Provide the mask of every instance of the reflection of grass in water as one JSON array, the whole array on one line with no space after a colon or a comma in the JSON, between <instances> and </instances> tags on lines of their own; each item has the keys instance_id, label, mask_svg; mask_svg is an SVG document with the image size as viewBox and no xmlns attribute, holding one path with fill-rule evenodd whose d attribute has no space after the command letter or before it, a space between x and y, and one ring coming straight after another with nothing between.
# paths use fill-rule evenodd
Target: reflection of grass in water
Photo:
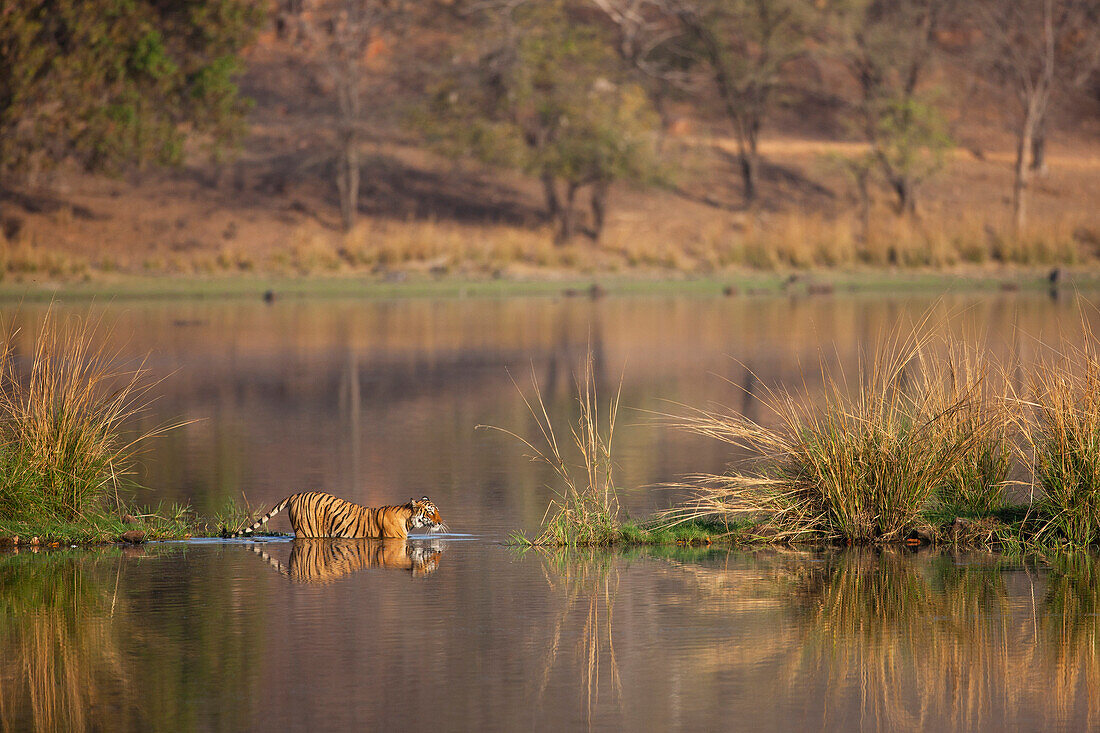
<instances>
[{"instance_id":1,"label":"reflection of grass in water","mask_svg":"<svg viewBox=\"0 0 1100 733\"><path fill-rule=\"evenodd\" d=\"M861 697L862 714L870 714L882 729L918 729L935 723L925 716L951 715L954 725L964 727L981 719L984 704L992 699L995 683L1013 675L1002 622L1006 611L1005 592L1000 574L979 568L956 568L948 563L927 564L890 552L846 553L824 569L819 587L805 595L808 658L813 664L854 671Z\"/></svg>"},{"instance_id":2,"label":"reflection of grass in water","mask_svg":"<svg viewBox=\"0 0 1100 733\"><path fill-rule=\"evenodd\" d=\"M0 558L0 656L4 678L0 690L0 720L5 730L19 729L84 731L130 728L133 721L120 719L119 712L132 713L137 700L122 660L121 643L113 617L117 597L114 589L90 580L74 556L54 557L15 555ZM103 565L121 562L115 556L103 561Z\"/></svg>"},{"instance_id":3,"label":"reflection of grass in water","mask_svg":"<svg viewBox=\"0 0 1100 733\"><path fill-rule=\"evenodd\" d=\"M0 730L148 730L241 729L254 712L240 701L253 700L255 677L247 662L264 639L263 601L243 609L232 569L222 561L203 564L198 558L188 559L194 570L165 583L159 566L145 566L145 562L167 562L169 557L189 552L182 547L153 547L89 552L64 550L0 555ZM164 607L195 610L181 613L164 613ZM252 586L250 594L263 594L264 583Z\"/></svg>"},{"instance_id":4,"label":"reflection of grass in water","mask_svg":"<svg viewBox=\"0 0 1100 733\"><path fill-rule=\"evenodd\" d=\"M935 726L965 729L987 719L991 704L1004 704L1007 715L1026 708L1038 720L1069 720L1080 714L1081 691L1100 688L1100 631L1095 613L1100 606L1100 572L1094 559L1085 558L1052 574L1043 604L1013 602L1005 586L1005 575L996 564L957 566L951 558L915 559L902 553L864 551L840 554L806 579L795 606L805 624L805 642L791 669L813 677L827 669L838 675L826 693L831 697L857 696L862 710L880 729L930 729Z\"/></svg>"},{"instance_id":5,"label":"reflection of grass in water","mask_svg":"<svg viewBox=\"0 0 1100 733\"><path fill-rule=\"evenodd\" d=\"M1096 690L1100 684L1100 575L1100 560L1090 555L1078 554L1064 557L1055 562L1056 572L1051 576L1043 602L1044 612L1040 622L1043 655L1037 662L1050 670L1051 692L1061 707L1072 705L1073 694L1084 685L1086 689Z\"/></svg>"},{"instance_id":6,"label":"reflection of grass in water","mask_svg":"<svg viewBox=\"0 0 1100 733\"><path fill-rule=\"evenodd\" d=\"M613 642L613 609L618 587L619 577L615 554L593 550L563 550L539 550L545 562L544 573L551 588L564 594L566 601L554 625L543 664L543 674L539 685L538 696L541 701L558 659L563 636L569 636L575 629L578 636L576 655L584 679L586 720L591 727L593 707L599 699L601 669L609 676L614 694L621 699L622 690ZM580 629L575 625L580 619Z\"/></svg>"}]
</instances>

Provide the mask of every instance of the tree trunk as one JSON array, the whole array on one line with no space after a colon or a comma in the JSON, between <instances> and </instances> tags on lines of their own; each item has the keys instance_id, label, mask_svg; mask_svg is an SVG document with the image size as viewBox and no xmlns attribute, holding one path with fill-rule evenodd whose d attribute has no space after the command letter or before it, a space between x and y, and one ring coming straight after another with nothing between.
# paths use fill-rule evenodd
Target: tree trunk
<instances>
[{"instance_id":1,"label":"tree trunk","mask_svg":"<svg viewBox=\"0 0 1100 733\"><path fill-rule=\"evenodd\" d=\"M894 191L897 198L896 205L896 209L899 216L907 216L911 218L916 218L917 212L917 205L915 188L911 179L906 175L896 174L890 177L890 183Z\"/></svg>"},{"instance_id":2,"label":"tree trunk","mask_svg":"<svg viewBox=\"0 0 1100 733\"><path fill-rule=\"evenodd\" d=\"M342 149L338 160L337 183L342 223L345 231L351 230L356 223L358 204L360 177L359 152L356 137L352 131L344 131L342 135Z\"/></svg>"},{"instance_id":3,"label":"tree trunk","mask_svg":"<svg viewBox=\"0 0 1100 733\"><path fill-rule=\"evenodd\" d=\"M591 200L591 208L593 216L593 225L591 233L591 238L595 241L599 241L606 221L606 208L610 182L606 179L599 179L593 185Z\"/></svg>"},{"instance_id":4,"label":"tree trunk","mask_svg":"<svg viewBox=\"0 0 1100 733\"><path fill-rule=\"evenodd\" d=\"M1043 0L1043 36L1044 40L1043 65L1041 72L1034 84L1026 86L1022 98L1024 102L1024 114L1019 134L1013 193L1013 210L1015 227L1018 233L1025 225L1027 214L1027 190L1032 167L1027 163L1030 155L1034 161L1037 146L1041 166L1045 145L1045 119L1048 113L1051 90L1054 84L1056 47L1054 24L1054 9L1052 0Z\"/></svg>"},{"instance_id":5,"label":"tree trunk","mask_svg":"<svg viewBox=\"0 0 1100 733\"><path fill-rule=\"evenodd\" d=\"M555 178L552 174L545 172L541 176L541 180L544 190L546 202L547 217L552 221L556 221L559 216L561 209L561 203L556 188Z\"/></svg>"},{"instance_id":6,"label":"tree trunk","mask_svg":"<svg viewBox=\"0 0 1100 733\"><path fill-rule=\"evenodd\" d=\"M1033 146L1035 123L1035 118L1032 110L1028 109L1020 129L1015 166L1015 176L1013 190L1013 218L1015 227L1018 232L1026 225L1026 197L1029 180L1030 169L1027 163L1027 157Z\"/></svg>"},{"instance_id":7,"label":"tree trunk","mask_svg":"<svg viewBox=\"0 0 1100 733\"><path fill-rule=\"evenodd\" d=\"M759 158L757 141L760 125L759 119L738 120L739 163L743 186L745 207L751 206L756 200L758 195L758 175L760 159Z\"/></svg>"},{"instance_id":8,"label":"tree trunk","mask_svg":"<svg viewBox=\"0 0 1100 733\"><path fill-rule=\"evenodd\" d=\"M575 214L575 198L578 186L573 182L566 182L566 189L565 200L559 211L559 226L557 234L555 238L555 243L560 245L566 243L572 239L575 234L576 227Z\"/></svg>"},{"instance_id":9,"label":"tree trunk","mask_svg":"<svg viewBox=\"0 0 1100 733\"><path fill-rule=\"evenodd\" d=\"M744 195L744 199L746 206L750 206L757 199L757 181L758 161L756 155L743 151L740 155L740 166Z\"/></svg>"},{"instance_id":10,"label":"tree trunk","mask_svg":"<svg viewBox=\"0 0 1100 733\"><path fill-rule=\"evenodd\" d=\"M1038 122L1032 140L1030 148L1030 156L1029 169L1032 174L1041 177L1045 177L1049 172L1045 157L1046 125L1046 116L1044 115Z\"/></svg>"},{"instance_id":11,"label":"tree trunk","mask_svg":"<svg viewBox=\"0 0 1100 733\"><path fill-rule=\"evenodd\" d=\"M855 172L856 184L858 199L860 226L860 238L865 247L868 243L870 235L871 202L870 187L870 168L865 166L859 166Z\"/></svg>"}]
</instances>

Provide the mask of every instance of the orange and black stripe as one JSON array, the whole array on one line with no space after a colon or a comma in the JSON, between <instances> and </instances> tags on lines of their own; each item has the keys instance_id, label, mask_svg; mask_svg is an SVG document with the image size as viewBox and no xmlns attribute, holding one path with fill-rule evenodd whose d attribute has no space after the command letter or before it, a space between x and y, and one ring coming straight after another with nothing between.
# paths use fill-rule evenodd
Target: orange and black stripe
<instances>
[{"instance_id":1,"label":"orange and black stripe","mask_svg":"<svg viewBox=\"0 0 1100 733\"><path fill-rule=\"evenodd\" d=\"M426 496L421 502L411 501L406 505L374 507L364 507L323 492L304 492L291 495L279 503L266 515L250 527L238 531L229 536L234 537L253 533L286 507L291 525L297 537L308 538L328 537L349 538L406 538L413 517L422 515L440 527L438 511Z\"/></svg>"}]
</instances>

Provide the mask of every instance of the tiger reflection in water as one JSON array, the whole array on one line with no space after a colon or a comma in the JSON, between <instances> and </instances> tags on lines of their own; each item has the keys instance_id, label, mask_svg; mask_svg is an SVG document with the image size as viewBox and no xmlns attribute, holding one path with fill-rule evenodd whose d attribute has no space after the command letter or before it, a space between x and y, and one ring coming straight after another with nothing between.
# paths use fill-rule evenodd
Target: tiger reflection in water
<instances>
[{"instance_id":1,"label":"tiger reflection in water","mask_svg":"<svg viewBox=\"0 0 1100 733\"><path fill-rule=\"evenodd\" d=\"M413 577L426 577L438 568L442 551L442 544L437 542L424 544L407 542L402 540L328 539L295 539L293 543L288 564L284 565L279 559L271 556L264 548L264 543L255 544L252 549L281 574L296 582L321 584L330 582L364 569L379 568L411 571Z\"/></svg>"}]
</instances>

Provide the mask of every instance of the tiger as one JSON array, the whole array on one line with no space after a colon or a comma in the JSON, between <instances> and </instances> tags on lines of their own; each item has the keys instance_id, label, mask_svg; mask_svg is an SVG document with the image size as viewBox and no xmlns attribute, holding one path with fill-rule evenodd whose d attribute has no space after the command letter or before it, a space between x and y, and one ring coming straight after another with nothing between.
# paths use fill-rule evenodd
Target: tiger
<instances>
[{"instance_id":1,"label":"tiger","mask_svg":"<svg viewBox=\"0 0 1100 733\"><path fill-rule=\"evenodd\" d=\"M345 576L364 569L384 568L410 571L414 577L426 577L438 568L442 551L441 547L393 540L295 539L287 566L264 550L265 543L256 543L252 549L277 571L294 582L322 584L332 582Z\"/></svg>"},{"instance_id":2,"label":"tiger","mask_svg":"<svg viewBox=\"0 0 1100 733\"><path fill-rule=\"evenodd\" d=\"M431 532L447 531L435 504L426 496L399 506L364 507L323 492L313 491L293 494L280 502L252 526L235 531L230 537L238 537L252 533L286 507L292 528L297 538L322 538L327 537L361 539L368 538L379 539L383 538L406 539L410 529L428 528Z\"/></svg>"}]
</instances>

